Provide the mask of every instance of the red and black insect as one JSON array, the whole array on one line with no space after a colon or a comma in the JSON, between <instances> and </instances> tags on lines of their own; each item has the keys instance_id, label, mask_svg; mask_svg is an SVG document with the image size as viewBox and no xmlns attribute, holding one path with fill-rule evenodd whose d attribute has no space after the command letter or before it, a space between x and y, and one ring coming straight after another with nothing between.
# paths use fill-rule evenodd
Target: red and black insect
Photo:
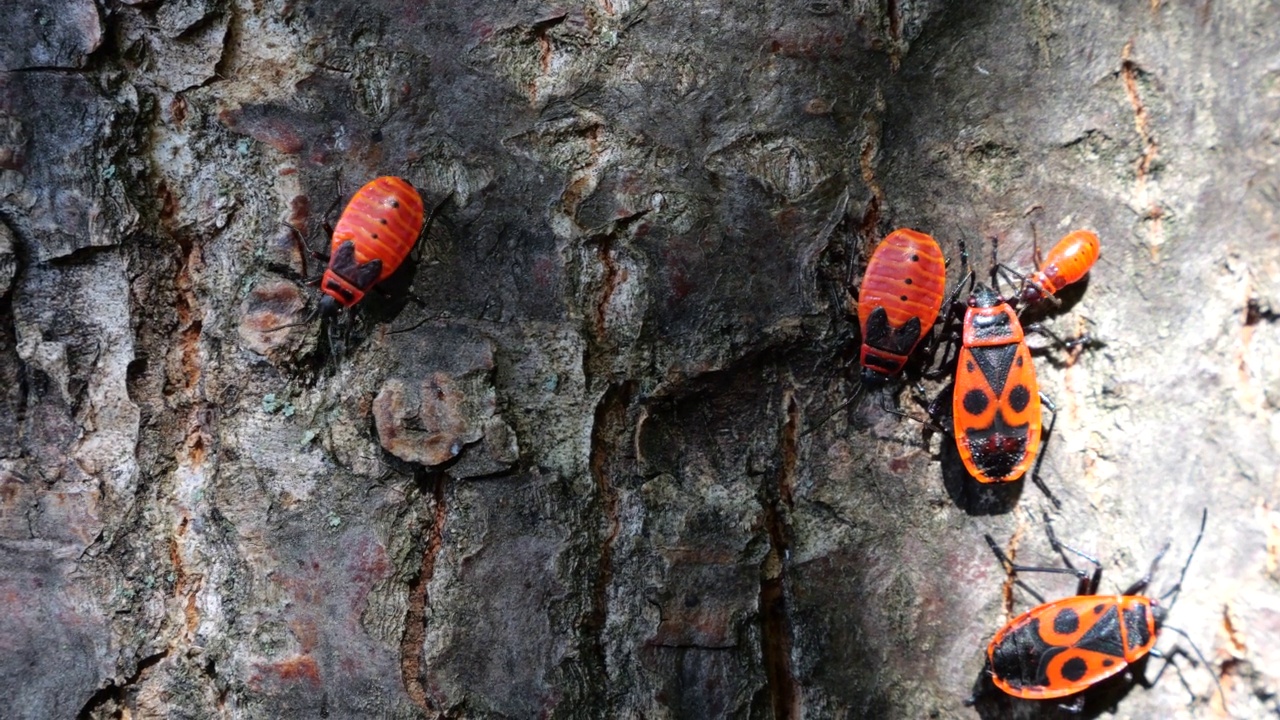
<instances>
[{"instance_id":1,"label":"red and black insect","mask_svg":"<svg viewBox=\"0 0 1280 720\"><path fill-rule=\"evenodd\" d=\"M932 328L941 308L946 279L946 263L938 243L929 235L902 227L884 238L874 251L865 271L858 297L858 313L862 337L860 356L862 386L879 386L900 373L913 351Z\"/></svg>"},{"instance_id":2,"label":"red and black insect","mask_svg":"<svg viewBox=\"0 0 1280 720\"><path fill-rule=\"evenodd\" d=\"M332 315L340 308L348 308L358 303L373 286L393 274L416 243L424 222L424 206L420 195L410 183L398 177L385 176L374 179L359 189L348 203L332 233L328 266L321 280L320 289L325 295L320 304L320 314Z\"/></svg>"},{"instance_id":3,"label":"red and black insect","mask_svg":"<svg viewBox=\"0 0 1280 720\"><path fill-rule=\"evenodd\" d=\"M1049 536L1054 549L1062 556L1066 567L1031 567L1014 565L989 535L984 537L1008 572L1037 572L1075 574L1078 578L1077 595L1048 602L1018 580L1018 584L1032 594L1041 604L1008 622L992 639L987 650L987 671L993 684L1006 694L1022 699L1043 700L1074 696L1125 670L1149 654L1159 656L1154 646L1162 629L1167 628L1186 637L1185 633L1164 623L1202 537L1207 517L1207 509L1202 515L1201 526L1177 582L1160 599L1143 595L1159 562L1169 548L1167 542L1153 562L1147 574L1118 595L1097 595L1103 568L1097 560L1058 542L1050 527ZM1095 565L1093 574L1077 569L1066 559L1065 548ZM1152 683L1139 676L1138 682L1148 686ZM1199 649L1191 645L1202 661Z\"/></svg>"},{"instance_id":4,"label":"red and black insect","mask_svg":"<svg viewBox=\"0 0 1280 720\"><path fill-rule=\"evenodd\" d=\"M1047 299L1056 304L1060 302L1056 296L1063 288L1080 280L1088 273L1099 257L1100 251L1099 239L1095 233L1085 230L1076 230L1063 237L1051 250L1036 272L1024 278L1018 300L1029 305Z\"/></svg>"},{"instance_id":5,"label":"red and black insect","mask_svg":"<svg viewBox=\"0 0 1280 720\"><path fill-rule=\"evenodd\" d=\"M855 402L867 388L881 388L901 373L916 348L932 329L942 306L946 280L946 261L936 240L927 234L901 227L890 233L876 246L866 267L857 297L857 309L862 339L860 351L860 382L855 393L805 433L814 431L834 415ZM883 410L899 414L903 413L882 403Z\"/></svg>"},{"instance_id":6,"label":"red and black insect","mask_svg":"<svg viewBox=\"0 0 1280 720\"><path fill-rule=\"evenodd\" d=\"M373 179L357 191L345 208L332 232L327 268L320 278L308 281L311 285L318 282L323 295L317 308L301 321L277 326L266 331L271 332L307 324L317 316L332 317L342 308L349 308L360 302L370 289L393 274L401 265L416 243L424 225L424 206L420 195L410 183L398 177L384 176ZM295 239L304 250L305 243L300 233L293 229ZM303 252L303 272L307 271ZM330 338L336 338L331 329Z\"/></svg>"},{"instance_id":7,"label":"red and black insect","mask_svg":"<svg viewBox=\"0 0 1280 720\"><path fill-rule=\"evenodd\" d=\"M1021 478L1032 465L1039 450L1042 430L1041 401L1033 363L1017 313L996 291L984 285L976 285L968 300L953 386L953 430L961 460L972 477L982 483L1007 483Z\"/></svg>"}]
</instances>

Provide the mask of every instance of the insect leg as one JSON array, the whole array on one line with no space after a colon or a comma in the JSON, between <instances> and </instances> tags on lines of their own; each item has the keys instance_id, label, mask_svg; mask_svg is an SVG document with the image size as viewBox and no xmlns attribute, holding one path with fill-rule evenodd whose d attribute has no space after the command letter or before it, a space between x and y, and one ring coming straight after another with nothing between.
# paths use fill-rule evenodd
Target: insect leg
<instances>
[{"instance_id":1,"label":"insect leg","mask_svg":"<svg viewBox=\"0 0 1280 720\"><path fill-rule=\"evenodd\" d=\"M943 434L948 436L952 435L951 431L944 428L950 423L940 423L938 419L944 417L951 404L951 400L954 393L954 379L952 379L934 399L929 404L926 411L935 425L942 429Z\"/></svg>"},{"instance_id":2,"label":"insect leg","mask_svg":"<svg viewBox=\"0 0 1280 720\"><path fill-rule=\"evenodd\" d=\"M924 356L930 358L930 363L937 358L937 343L943 342L944 336L946 345L940 362L934 368L925 368L921 375L926 379L937 380L952 374L962 340L962 327L955 327L962 319L966 308L965 304L956 301L965 281L963 279L946 303L947 311L943 318L932 330L931 345ZM969 272L968 279L972 288L973 274Z\"/></svg>"},{"instance_id":3,"label":"insect leg","mask_svg":"<svg viewBox=\"0 0 1280 720\"><path fill-rule=\"evenodd\" d=\"M1162 660L1161 664L1154 677L1148 679L1145 672L1133 672L1134 682L1145 689L1152 689L1158 682L1168 668L1173 666L1181 684L1190 696L1189 705L1193 705L1197 699L1197 695L1190 686L1179 665L1174 662L1174 658L1180 656L1186 658L1193 666L1197 665L1196 660L1180 647L1176 646L1170 650L1162 652L1153 648L1149 653L1149 656Z\"/></svg>"},{"instance_id":4,"label":"insect leg","mask_svg":"<svg viewBox=\"0 0 1280 720\"><path fill-rule=\"evenodd\" d=\"M1045 602L1044 598L1037 592L1016 576L1020 572L1036 572L1058 574L1069 574L1074 575L1083 580L1088 579L1088 573L1074 568L1045 567L1035 566L1023 566L1014 564L1001 549L990 535L984 535L984 539L1000 561L1008 574L1015 575L1014 579L1015 583L1035 598L1041 605Z\"/></svg>"},{"instance_id":5,"label":"insect leg","mask_svg":"<svg viewBox=\"0 0 1280 720\"><path fill-rule=\"evenodd\" d=\"M963 278L943 305L947 311L941 322L936 324L931 330L926 350L921 353L922 357L930 358L930 363L935 356L937 349L943 335L947 333L948 327L954 322L955 318L963 314L963 306L956 303L964 284ZM943 357L943 362L934 371L926 370L924 374L927 379L938 379L946 373L947 359L958 344L961 336L956 332L949 332L947 341L948 347Z\"/></svg>"},{"instance_id":6,"label":"insect leg","mask_svg":"<svg viewBox=\"0 0 1280 720\"><path fill-rule=\"evenodd\" d=\"M1077 715L1083 712L1085 706L1086 698L1082 695L1078 695L1068 703L1059 703L1058 708L1067 713Z\"/></svg>"},{"instance_id":7,"label":"insect leg","mask_svg":"<svg viewBox=\"0 0 1280 720\"><path fill-rule=\"evenodd\" d=\"M1086 332L1080 336L1069 340L1065 340L1052 331L1047 327L1040 323L1032 323L1024 326L1024 332L1030 333L1034 332L1049 337L1059 349L1071 350L1077 347L1086 347L1094 342L1093 338Z\"/></svg>"},{"instance_id":8,"label":"insect leg","mask_svg":"<svg viewBox=\"0 0 1280 720\"><path fill-rule=\"evenodd\" d=\"M1051 545L1060 556L1067 567L1075 569L1064 551L1068 551L1093 564L1095 568L1091 575L1081 574L1077 589L1077 595L1091 595L1096 594L1100 583L1103 570L1102 562L1095 558L1059 541L1053 529L1050 519L1046 513L1044 517L1046 532Z\"/></svg>"},{"instance_id":9,"label":"insect leg","mask_svg":"<svg viewBox=\"0 0 1280 720\"><path fill-rule=\"evenodd\" d=\"M433 221L445 203L453 197L455 191L451 190L443 198L432 207L427 215L410 251L409 257L416 263L420 260L423 246L423 238L427 236ZM422 308L429 307L427 303L410 289L406 288L393 294L413 302ZM390 297L393 293L385 288L380 285L375 285L373 289L377 291L384 297Z\"/></svg>"},{"instance_id":10,"label":"insect leg","mask_svg":"<svg viewBox=\"0 0 1280 720\"><path fill-rule=\"evenodd\" d=\"M995 267L1004 280L1012 285L1017 285L1019 289L1014 295L1011 304L1018 301L1021 295L1021 291L1026 285L1028 280L1027 276L1015 270L1006 264L1002 263L997 263Z\"/></svg>"},{"instance_id":11,"label":"insect leg","mask_svg":"<svg viewBox=\"0 0 1280 720\"><path fill-rule=\"evenodd\" d=\"M1045 428L1041 438L1039 452L1032 470L1031 477L1033 482L1046 496L1057 509L1061 509L1061 503L1048 487L1039 473L1046 454L1045 450L1052 434L1056 423L1056 406L1043 393L1039 393L1042 407L1047 408L1051 414L1050 424Z\"/></svg>"},{"instance_id":12,"label":"insect leg","mask_svg":"<svg viewBox=\"0 0 1280 720\"><path fill-rule=\"evenodd\" d=\"M958 356L958 352L961 341L961 336L959 332L949 332L947 335L946 344L943 350L942 359L935 367L923 369L921 373L922 377L929 380L939 380L951 374ZM925 357L935 358L937 354L937 347L930 347Z\"/></svg>"},{"instance_id":13,"label":"insect leg","mask_svg":"<svg viewBox=\"0 0 1280 720\"><path fill-rule=\"evenodd\" d=\"M284 329L306 325L315 320L320 314L320 307L318 306L311 311L300 321L276 326L263 331L268 333L278 331Z\"/></svg>"},{"instance_id":14,"label":"insect leg","mask_svg":"<svg viewBox=\"0 0 1280 720\"><path fill-rule=\"evenodd\" d=\"M288 228L298 250L300 259L302 264L302 274L305 278L309 273L307 267L307 260L308 254L327 263L329 255L313 250L307 242L303 233L295 226L287 222L280 223ZM308 280L309 283L313 281Z\"/></svg>"},{"instance_id":15,"label":"insect leg","mask_svg":"<svg viewBox=\"0 0 1280 720\"><path fill-rule=\"evenodd\" d=\"M913 416L897 407L889 405L894 396L884 392L880 396L880 408L885 412L899 416L906 419L921 423L934 432L945 432L942 427L933 422L932 419L928 421L922 420Z\"/></svg>"},{"instance_id":16,"label":"insect leg","mask_svg":"<svg viewBox=\"0 0 1280 720\"><path fill-rule=\"evenodd\" d=\"M425 317L412 325L399 329L393 329L387 332L392 335L410 332L430 322L434 322L444 318L450 317L448 312L441 312L429 317Z\"/></svg>"},{"instance_id":17,"label":"insect leg","mask_svg":"<svg viewBox=\"0 0 1280 720\"><path fill-rule=\"evenodd\" d=\"M1135 595L1144 592L1149 585L1157 565L1170 548L1170 544L1166 542L1157 554L1148 570L1146 574L1131 585L1121 594L1125 595Z\"/></svg>"},{"instance_id":18,"label":"insect leg","mask_svg":"<svg viewBox=\"0 0 1280 720\"><path fill-rule=\"evenodd\" d=\"M393 291L386 288L379 284L375 284L369 289L377 293L380 297L385 298L402 297L413 302L423 308L427 308L427 303L422 299L413 293L408 291Z\"/></svg>"}]
</instances>

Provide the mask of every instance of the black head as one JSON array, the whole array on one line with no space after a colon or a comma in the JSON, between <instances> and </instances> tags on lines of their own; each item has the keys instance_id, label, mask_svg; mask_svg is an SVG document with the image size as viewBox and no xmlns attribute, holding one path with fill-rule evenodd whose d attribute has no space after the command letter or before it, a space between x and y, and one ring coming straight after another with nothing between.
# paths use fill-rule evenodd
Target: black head
<instances>
[{"instance_id":1,"label":"black head","mask_svg":"<svg viewBox=\"0 0 1280 720\"><path fill-rule=\"evenodd\" d=\"M889 382L891 376L871 368L863 367L860 374L860 380L862 387L870 390L874 390L884 386Z\"/></svg>"},{"instance_id":2,"label":"black head","mask_svg":"<svg viewBox=\"0 0 1280 720\"><path fill-rule=\"evenodd\" d=\"M1169 612L1168 608L1160 603L1158 600L1153 598L1151 601L1151 612L1157 631L1163 626Z\"/></svg>"},{"instance_id":3,"label":"black head","mask_svg":"<svg viewBox=\"0 0 1280 720\"><path fill-rule=\"evenodd\" d=\"M1003 298L993 289L983 284L977 284L974 288L968 299L968 307L988 308L995 307L1005 302Z\"/></svg>"},{"instance_id":4,"label":"black head","mask_svg":"<svg viewBox=\"0 0 1280 720\"><path fill-rule=\"evenodd\" d=\"M326 294L321 297L318 309L320 317L329 318L336 316L341 307L337 300L330 295Z\"/></svg>"}]
</instances>

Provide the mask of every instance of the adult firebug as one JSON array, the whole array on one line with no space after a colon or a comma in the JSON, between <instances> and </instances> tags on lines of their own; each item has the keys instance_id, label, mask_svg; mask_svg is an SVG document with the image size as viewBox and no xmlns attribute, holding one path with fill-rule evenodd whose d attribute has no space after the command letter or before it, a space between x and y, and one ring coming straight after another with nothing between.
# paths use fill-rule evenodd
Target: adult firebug
<instances>
[{"instance_id":1,"label":"adult firebug","mask_svg":"<svg viewBox=\"0 0 1280 720\"><path fill-rule=\"evenodd\" d=\"M1023 329L1013 308L992 288L978 284L970 295L965 313L953 387L953 431L960 457L970 475L981 483L1005 483L1020 479L1032 465L1039 450L1042 427L1040 396L1034 367Z\"/></svg>"},{"instance_id":2,"label":"adult firebug","mask_svg":"<svg viewBox=\"0 0 1280 720\"><path fill-rule=\"evenodd\" d=\"M1077 595L1049 602L1020 582L1041 604L1014 618L995 634L987 648L987 671L994 686L1012 697L1033 700L1058 699L1078 694L1125 670L1148 654L1158 655L1154 648L1161 630L1167 628L1187 637L1185 632L1164 624L1205 530L1207 510L1202 515L1199 531L1177 581L1160 599L1144 595L1157 564L1170 547L1167 543L1156 557L1147 574L1118 595L1098 595L1103 567L1099 561L1058 542L1050 529L1049 536L1055 550L1064 558L1066 568L1015 566L988 534L985 539L1009 573L1036 572L1075 574L1078 578ZM1066 560L1065 548L1094 564L1093 574L1077 569ZM1151 684L1142 677L1136 680L1145 685ZM1203 660L1198 648L1191 644L1197 655Z\"/></svg>"},{"instance_id":3,"label":"adult firebug","mask_svg":"<svg viewBox=\"0 0 1280 720\"><path fill-rule=\"evenodd\" d=\"M939 245L930 235L902 227L892 232L881 241L870 258L859 290L858 313L862 337L860 356L862 386L874 387L882 385L901 372L912 352L933 327L941 308L946 279L946 263Z\"/></svg>"},{"instance_id":4,"label":"adult firebug","mask_svg":"<svg viewBox=\"0 0 1280 720\"><path fill-rule=\"evenodd\" d=\"M1048 298L1057 305L1056 294L1067 286L1079 281L1088 273L1099 257L1100 245L1096 234L1087 230L1075 230L1062 238L1050 251L1038 270L1025 278L1019 293L1019 298L1023 303L1032 304Z\"/></svg>"}]
</instances>

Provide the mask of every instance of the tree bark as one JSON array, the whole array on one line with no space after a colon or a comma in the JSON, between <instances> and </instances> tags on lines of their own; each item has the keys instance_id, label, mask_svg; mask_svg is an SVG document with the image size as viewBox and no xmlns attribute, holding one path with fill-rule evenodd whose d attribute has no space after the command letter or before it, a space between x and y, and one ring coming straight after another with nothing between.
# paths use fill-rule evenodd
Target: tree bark
<instances>
[{"instance_id":1,"label":"tree bark","mask_svg":"<svg viewBox=\"0 0 1280 720\"><path fill-rule=\"evenodd\" d=\"M982 683L986 644L1007 619L1036 601L1008 580L984 534L1029 565L1057 565L1044 529L1106 565L1106 593L1140 578L1167 542L1150 594L1172 589L1206 507L1209 525L1168 618L1202 650L1208 665L1179 660L1150 691L1125 682L1089 699L1084 716L1265 718L1280 715L1280 223L1280 6L1264 0L987 2L827 0L512 3L242 0L0 0L0 339L0 718L876 718L1059 717L1059 705L969 694ZM1025 482L993 491L969 479L924 406L947 386L915 367L901 384L856 400L858 331L848 305L874 243L900 225L932 233L952 260L948 288L961 286L961 240L983 275L996 237L1000 261L1021 271L1068 229L1090 227L1103 239L1100 264L1040 317L1057 334L1095 338L1084 351L1063 352L1035 339L1040 388L1058 407L1040 473L1062 507ZM295 236L319 250L339 205L375 175L405 176L437 210L403 272L342 319L309 321L317 263ZM1048 598L1072 593L1070 576L1022 576ZM1165 632L1160 649L1188 643Z\"/></svg>"}]
</instances>

